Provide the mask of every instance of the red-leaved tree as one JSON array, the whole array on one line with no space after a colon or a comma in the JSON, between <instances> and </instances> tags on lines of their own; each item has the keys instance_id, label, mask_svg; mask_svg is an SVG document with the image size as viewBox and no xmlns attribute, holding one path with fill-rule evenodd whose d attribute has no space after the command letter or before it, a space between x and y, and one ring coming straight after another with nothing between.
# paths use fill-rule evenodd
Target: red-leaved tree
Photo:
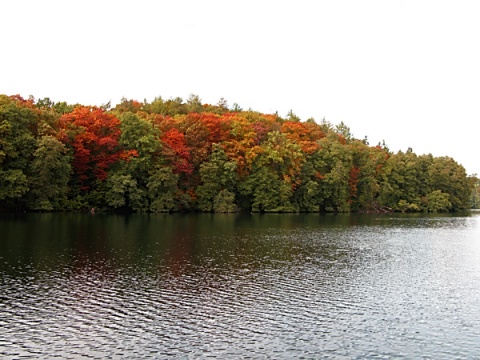
<instances>
[{"instance_id":1,"label":"red-leaved tree","mask_svg":"<svg viewBox=\"0 0 480 360\"><path fill-rule=\"evenodd\" d=\"M132 156L136 156L136 150L125 151L120 148L118 142L121 133L120 128L120 121L116 116L97 107L77 106L71 113L65 114L60 118L60 139L73 149L73 167L82 190L86 190L90 189L94 181L98 180L102 181L106 179L110 165L120 159L127 159Z\"/></svg>"}]
</instances>

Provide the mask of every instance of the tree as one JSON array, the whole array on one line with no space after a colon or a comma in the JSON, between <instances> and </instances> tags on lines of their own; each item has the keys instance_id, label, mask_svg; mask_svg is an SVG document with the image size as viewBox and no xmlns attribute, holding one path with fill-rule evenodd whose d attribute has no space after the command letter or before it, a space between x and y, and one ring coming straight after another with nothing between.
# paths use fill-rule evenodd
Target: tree
<instances>
[{"instance_id":1,"label":"tree","mask_svg":"<svg viewBox=\"0 0 480 360\"><path fill-rule=\"evenodd\" d=\"M235 202L235 194L226 189L222 189L215 197L213 207L214 212L221 213L228 213L237 212L238 208Z\"/></svg>"},{"instance_id":2,"label":"tree","mask_svg":"<svg viewBox=\"0 0 480 360\"><path fill-rule=\"evenodd\" d=\"M190 113L201 113L203 110L203 106L201 102L201 100L198 95L192 94L191 93L187 101L187 111Z\"/></svg>"},{"instance_id":3,"label":"tree","mask_svg":"<svg viewBox=\"0 0 480 360\"><path fill-rule=\"evenodd\" d=\"M287 115L287 119L291 122L299 122L302 120L292 111L294 110L290 109Z\"/></svg>"},{"instance_id":4,"label":"tree","mask_svg":"<svg viewBox=\"0 0 480 360\"><path fill-rule=\"evenodd\" d=\"M147 184L148 192L150 200L150 211L155 212L165 212L178 211L186 208L190 208L189 201L183 194L179 192L177 187L178 183L179 175L174 173L170 167L161 167L157 165L152 170L149 176Z\"/></svg>"},{"instance_id":5,"label":"tree","mask_svg":"<svg viewBox=\"0 0 480 360\"><path fill-rule=\"evenodd\" d=\"M33 99L25 100L19 96L8 97L0 94L0 201L5 200L12 200L17 201L24 197L29 191L30 165L36 146L37 125L38 109L34 108Z\"/></svg>"},{"instance_id":6,"label":"tree","mask_svg":"<svg viewBox=\"0 0 480 360\"><path fill-rule=\"evenodd\" d=\"M240 177L246 175L247 169L247 153L254 147L256 136L253 126L245 117L231 114L225 116L229 116L229 122L230 127L228 132L229 136L221 144L228 158L236 162L237 166L237 171Z\"/></svg>"},{"instance_id":7,"label":"tree","mask_svg":"<svg viewBox=\"0 0 480 360\"><path fill-rule=\"evenodd\" d=\"M428 195L426 200L427 206L427 210L430 212L448 212L452 208L452 204L449 200L449 194L444 193L440 190L434 190Z\"/></svg>"},{"instance_id":8,"label":"tree","mask_svg":"<svg viewBox=\"0 0 480 360\"><path fill-rule=\"evenodd\" d=\"M302 150L305 154L300 176L301 184L295 191L295 201L302 211L350 211L352 204L356 211L366 200L364 198L367 194L367 180L362 175L367 175L367 160L370 156L364 143L352 139L347 145L344 137L333 130L331 124L324 122L320 126L313 121L307 121L306 123L294 124L285 121L282 127L289 137L302 145ZM372 175L369 170L368 175Z\"/></svg>"},{"instance_id":9,"label":"tree","mask_svg":"<svg viewBox=\"0 0 480 360\"><path fill-rule=\"evenodd\" d=\"M351 150L342 144L341 139L336 133L329 133L326 137L321 139L319 142L320 149L318 150L309 157L310 166L303 171L303 181L318 183L318 186L311 183L309 185L310 195L315 190L315 198L320 211L327 211L342 212L351 210L349 201L351 192L349 181L352 167L353 167ZM308 207L312 208L312 196L307 196L308 202Z\"/></svg>"},{"instance_id":10,"label":"tree","mask_svg":"<svg viewBox=\"0 0 480 360\"><path fill-rule=\"evenodd\" d=\"M37 148L34 153L31 168L32 176L30 181L31 193L30 208L37 210L61 210L66 207L67 197L69 191L68 184L72 170L67 147L57 139L51 135L47 135L37 139Z\"/></svg>"},{"instance_id":11,"label":"tree","mask_svg":"<svg viewBox=\"0 0 480 360\"><path fill-rule=\"evenodd\" d=\"M231 110L233 112L241 112L243 110L238 103L234 102L236 103L233 103Z\"/></svg>"},{"instance_id":12,"label":"tree","mask_svg":"<svg viewBox=\"0 0 480 360\"><path fill-rule=\"evenodd\" d=\"M208 161L200 165L200 173L202 184L198 186L196 191L198 206L201 211L209 212L213 210L219 211L230 210L226 212L231 212L235 206L234 202L236 181L237 171L236 173L237 163L229 160L222 147L218 144L214 144L212 152ZM219 198L220 193L222 194Z\"/></svg>"},{"instance_id":13,"label":"tree","mask_svg":"<svg viewBox=\"0 0 480 360\"><path fill-rule=\"evenodd\" d=\"M299 146L278 131L269 132L267 141L261 146L261 150L255 158L252 164L252 169L250 174L239 187L241 194L251 198L251 203L252 211L269 212L288 212L297 211L296 206L291 202L294 190L300 183L299 173L304 158Z\"/></svg>"},{"instance_id":14,"label":"tree","mask_svg":"<svg viewBox=\"0 0 480 360\"><path fill-rule=\"evenodd\" d=\"M228 110L228 103L226 99L222 97L218 100L217 106L225 110Z\"/></svg>"},{"instance_id":15,"label":"tree","mask_svg":"<svg viewBox=\"0 0 480 360\"><path fill-rule=\"evenodd\" d=\"M133 211L144 212L149 211L150 206L148 195L147 182L150 170L158 160L160 147L159 132L150 121L141 118L136 114L129 112L125 112L120 117L121 126L120 124L121 134L119 140L119 145L123 150L134 152L137 156L126 159L120 159L112 168L109 173L106 186L106 198L108 206L118 209L135 210Z\"/></svg>"},{"instance_id":16,"label":"tree","mask_svg":"<svg viewBox=\"0 0 480 360\"><path fill-rule=\"evenodd\" d=\"M335 126L335 130L337 134L341 136L341 138L347 141L347 142L353 139L353 135L351 132L349 127L342 121L337 125Z\"/></svg>"},{"instance_id":17,"label":"tree","mask_svg":"<svg viewBox=\"0 0 480 360\"><path fill-rule=\"evenodd\" d=\"M177 97L173 99L163 100L162 97L157 97L149 104L144 104L142 109L150 114L158 114L166 116L175 116L181 114L187 114L187 105L183 101L182 97Z\"/></svg>"},{"instance_id":18,"label":"tree","mask_svg":"<svg viewBox=\"0 0 480 360\"><path fill-rule=\"evenodd\" d=\"M316 124L308 123L303 123L295 121L285 121L281 127L281 132L286 134L287 138L291 140L300 145L303 152L307 154L311 154L320 148L317 142L319 140L325 136L321 130Z\"/></svg>"},{"instance_id":19,"label":"tree","mask_svg":"<svg viewBox=\"0 0 480 360\"><path fill-rule=\"evenodd\" d=\"M475 174L468 176L468 180L470 184L471 192L470 203L470 207L473 209L478 209L480 206L480 181L476 174Z\"/></svg>"},{"instance_id":20,"label":"tree","mask_svg":"<svg viewBox=\"0 0 480 360\"><path fill-rule=\"evenodd\" d=\"M126 151L122 150L118 143L121 132L119 119L114 115L96 107L92 107L78 106L70 113L62 115L60 119L61 131L60 136L61 140L71 148L73 153L73 167L76 180L82 191L86 191L94 187L95 183L103 181L107 178L108 172L111 165L120 159L128 159L137 154L136 151Z\"/></svg>"},{"instance_id":21,"label":"tree","mask_svg":"<svg viewBox=\"0 0 480 360\"><path fill-rule=\"evenodd\" d=\"M118 115L120 115L126 112L135 113L136 113L142 110L143 106L143 104L138 101L130 99L130 100L123 97L120 103L116 105L116 106L114 110ZM109 103L108 106L106 106L102 107L102 110L108 110L109 106Z\"/></svg>"},{"instance_id":22,"label":"tree","mask_svg":"<svg viewBox=\"0 0 480 360\"><path fill-rule=\"evenodd\" d=\"M5 170L1 169L0 172L0 200L11 199L16 199L20 198L28 192L29 188L28 184L28 180L25 174L19 169L11 169Z\"/></svg>"},{"instance_id":23,"label":"tree","mask_svg":"<svg viewBox=\"0 0 480 360\"><path fill-rule=\"evenodd\" d=\"M379 210L377 199L380 189L380 172L389 156L384 150L378 147L370 147L362 141L354 140L348 145L352 155L352 167L350 171L350 180L349 178L351 208L353 211L366 210Z\"/></svg>"},{"instance_id":24,"label":"tree","mask_svg":"<svg viewBox=\"0 0 480 360\"><path fill-rule=\"evenodd\" d=\"M128 164L129 172L135 175L137 179L144 178L151 166L154 159L158 154L161 149L160 132L150 121L141 118L136 114L128 112L120 115L120 126L121 134L119 138L119 144L122 149L136 152L136 156L129 159Z\"/></svg>"},{"instance_id":25,"label":"tree","mask_svg":"<svg viewBox=\"0 0 480 360\"><path fill-rule=\"evenodd\" d=\"M408 204L409 212L417 208L425 211L427 210L422 200L426 195L432 191L428 171L430 165L433 159L432 155L426 155L418 156L411 151L403 152L399 151L398 153L390 155L381 170L379 176L379 191L378 202L381 207L390 208L394 210L404 211L405 205L403 204ZM399 204L401 200L403 205Z\"/></svg>"},{"instance_id":26,"label":"tree","mask_svg":"<svg viewBox=\"0 0 480 360\"><path fill-rule=\"evenodd\" d=\"M291 111L284 120L276 114L261 114L250 109L244 112L237 104L230 109L223 98L217 105L202 104L198 96L192 94L185 104L181 98L163 100L160 96L150 103L124 99L112 109L109 103L99 108L95 107L53 102L50 98L39 99L0 95L0 209L44 210L77 209L89 206L126 211L203 211L230 212L240 208L264 212L321 211L455 211L478 205L478 182L476 177L467 177L463 167L450 158L416 154L410 148L405 152L391 153L385 143L370 147L367 139L355 139L345 122L335 126L324 120L318 125L313 118L303 122Z\"/></svg>"},{"instance_id":27,"label":"tree","mask_svg":"<svg viewBox=\"0 0 480 360\"><path fill-rule=\"evenodd\" d=\"M449 200L451 203L451 209L456 211L469 208L469 198L474 185L467 179L465 168L449 157L438 157L433 159L433 160L428 173L430 180L432 189L441 191L449 195Z\"/></svg>"},{"instance_id":28,"label":"tree","mask_svg":"<svg viewBox=\"0 0 480 360\"><path fill-rule=\"evenodd\" d=\"M106 185L105 197L107 204L111 207L118 209L132 210L140 212L145 212L149 210L149 205L148 200L146 197L146 190L143 188L138 186L138 182L131 174L127 174L120 172L112 172L106 180Z\"/></svg>"},{"instance_id":29,"label":"tree","mask_svg":"<svg viewBox=\"0 0 480 360\"><path fill-rule=\"evenodd\" d=\"M189 147L186 140L185 135L175 128L172 128L161 136L161 140L163 144L162 154L164 158L169 161L172 165L175 173L180 174L180 173L189 174L193 173L193 166L190 161L191 156Z\"/></svg>"}]
</instances>

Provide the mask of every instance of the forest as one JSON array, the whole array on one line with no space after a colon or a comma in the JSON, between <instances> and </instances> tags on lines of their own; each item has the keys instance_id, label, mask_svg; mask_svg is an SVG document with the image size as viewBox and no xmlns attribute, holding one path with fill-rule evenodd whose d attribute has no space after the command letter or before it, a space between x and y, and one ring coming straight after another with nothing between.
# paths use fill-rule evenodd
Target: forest
<instances>
[{"instance_id":1,"label":"forest","mask_svg":"<svg viewBox=\"0 0 480 360\"><path fill-rule=\"evenodd\" d=\"M97 211L138 212L338 212L452 212L479 206L479 182L476 176L467 176L465 169L450 157L435 157L430 154L417 155L411 150L392 152L384 142L373 146L366 139L355 139L345 123L334 125L327 121L301 120L291 110L285 117L242 109L236 102L231 108L223 98L216 105L204 104L197 95L192 95L185 101L181 98L165 100L159 97L150 102L122 99L118 105L88 106L28 97L0 95L0 210L6 212L29 211L87 211L93 208Z\"/></svg>"}]
</instances>

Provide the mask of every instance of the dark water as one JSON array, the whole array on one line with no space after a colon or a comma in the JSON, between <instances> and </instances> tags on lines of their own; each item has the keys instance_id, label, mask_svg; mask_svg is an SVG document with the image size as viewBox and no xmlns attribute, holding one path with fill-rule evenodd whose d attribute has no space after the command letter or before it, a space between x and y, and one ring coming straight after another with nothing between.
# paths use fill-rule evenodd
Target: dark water
<instances>
[{"instance_id":1,"label":"dark water","mask_svg":"<svg viewBox=\"0 0 480 360\"><path fill-rule=\"evenodd\" d=\"M458 216L345 215L333 216L305 215L136 215L36 214L0 217L0 358L233 358L320 359L390 358L425 359L480 358L480 212Z\"/></svg>"}]
</instances>

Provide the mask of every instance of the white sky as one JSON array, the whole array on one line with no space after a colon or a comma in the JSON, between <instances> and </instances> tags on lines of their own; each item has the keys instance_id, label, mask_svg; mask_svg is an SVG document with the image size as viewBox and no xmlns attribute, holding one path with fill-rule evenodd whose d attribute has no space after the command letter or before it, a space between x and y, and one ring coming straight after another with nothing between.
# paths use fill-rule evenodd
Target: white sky
<instances>
[{"instance_id":1,"label":"white sky","mask_svg":"<svg viewBox=\"0 0 480 360\"><path fill-rule=\"evenodd\" d=\"M122 98L152 101L157 95L166 99L179 96L185 99L191 94L197 94L203 102L216 104L221 97L244 108L269 113L277 111L284 117L291 108L302 120L312 117L319 121L324 118L334 124L344 121L358 139L367 136L372 146L384 139L393 152L411 147L416 154L431 153L435 156L450 156L465 167L468 174L480 173L480 161L477 156L480 104L480 1L444 0L365 0L295 1L229 0L112 1L102 0L37 1L4 0L0 4L0 31L2 35L0 58L0 94L49 97L54 101L98 105L111 101L114 106Z\"/></svg>"}]
</instances>

